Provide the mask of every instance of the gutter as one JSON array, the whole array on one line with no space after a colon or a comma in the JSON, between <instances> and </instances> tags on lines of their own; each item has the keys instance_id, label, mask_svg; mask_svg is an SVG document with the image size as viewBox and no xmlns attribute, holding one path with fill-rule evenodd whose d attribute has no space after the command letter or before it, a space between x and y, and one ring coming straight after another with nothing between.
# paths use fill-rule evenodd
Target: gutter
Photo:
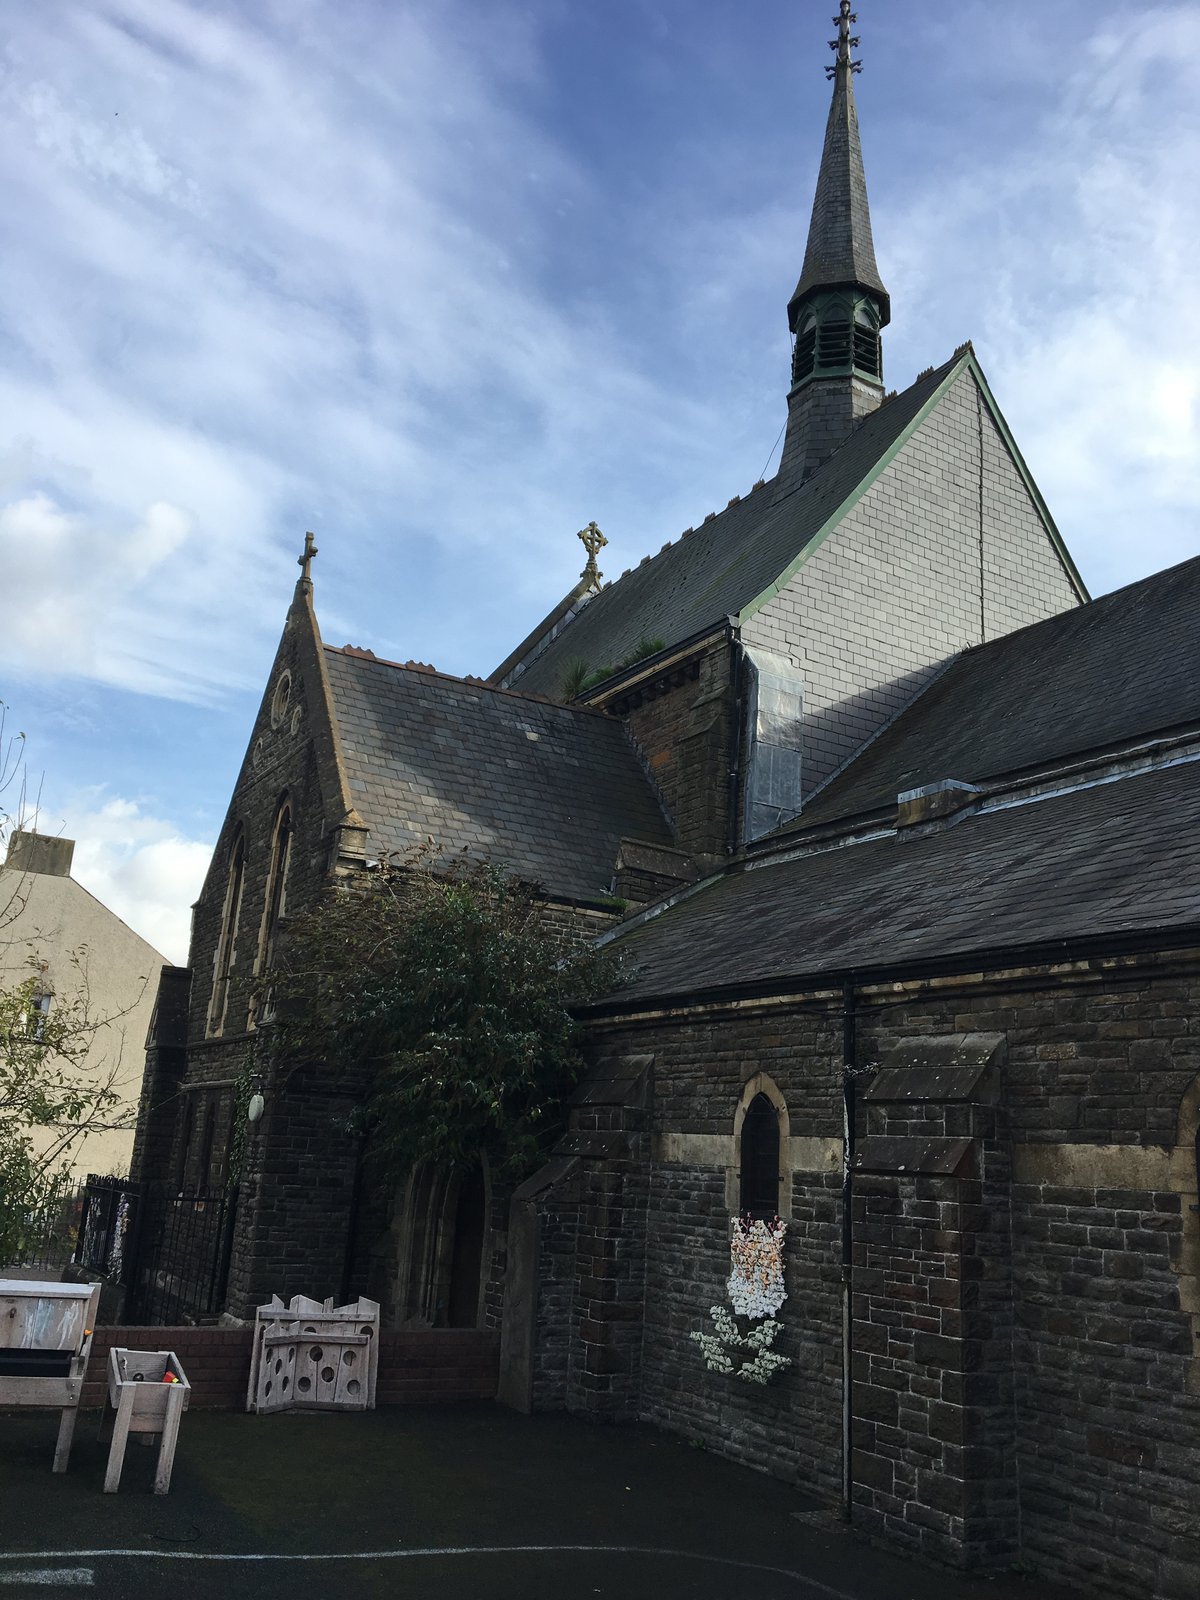
<instances>
[{"instance_id":1,"label":"gutter","mask_svg":"<svg viewBox=\"0 0 1200 1600\"><path fill-rule=\"evenodd\" d=\"M572 1010L582 1021L619 1017L632 1021L651 1014L677 1016L692 1010L774 1000L783 1002L800 995L827 994L848 980L859 988L913 982L1016 968L1070 965L1097 959L1200 948L1200 919L1189 923L1035 943L983 946L958 955L930 957L907 962L782 974L776 977L674 993L653 993L622 1002L618 999L588 1003ZM679 897L684 898L704 885L695 885ZM598 945L612 940L611 933L594 942Z\"/></svg>"},{"instance_id":2,"label":"gutter","mask_svg":"<svg viewBox=\"0 0 1200 1600\"><path fill-rule=\"evenodd\" d=\"M731 616L726 619L726 636L732 660L732 702L729 767L727 778L727 793L726 854L730 857L736 855L740 847L742 830L739 826L739 800L743 762L750 731L743 726L744 710L743 686L746 654L735 619Z\"/></svg>"},{"instance_id":3,"label":"gutter","mask_svg":"<svg viewBox=\"0 0 1200 1600\"><path fill-rule=\"evenodd\" d=\"M587 690L570 703L595 707L597 702L632 690L648 679L654 678L694 654L698 647L729 633L729 619L723 618L718 624L711 624L653 656L646 657L628 667L616 672Z\"/></svg>"},{"instance_id":4,"label":"gutter","mask_svg":"<svg viewBox=\"0 0 1200 1600\"><path fill-rule=\"evenodd\" d=\"M1099 747L1093 752L1082 752L1056 765L1033 765L999 776L980 775L971 780L979 792L969 808L972 815L986 814L1039 800L1080 792L1113 781L1158 772L1200 757L1200 731L1195 724L1178 725L1120 748ZM871 842L895 833L896 801L891 799L880 806L803 826L802 813L799 825L747 844L745 862L748 870L836 848Z\"/></svg>"}]
</instances>

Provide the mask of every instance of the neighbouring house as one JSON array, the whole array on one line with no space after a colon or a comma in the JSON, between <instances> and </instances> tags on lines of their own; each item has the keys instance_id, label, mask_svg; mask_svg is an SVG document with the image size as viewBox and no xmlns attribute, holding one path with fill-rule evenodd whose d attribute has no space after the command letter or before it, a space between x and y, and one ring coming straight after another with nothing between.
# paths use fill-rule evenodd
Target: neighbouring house
<instances>
[{"instance_id":1,"label":"neighbouring house","mask_svg":"<svg viewBox=\"0 0 1200 1600\"><path fill-rule=\"evenodd\" d=\"M39 1153L62 1151L54 1161L81 1182L87 1173L128 1173L148 1035L165 958L70 876L75 841L26 830L13 831L0 873L0 981L9 989L34 977L33 1006L43 1013L85 994L90 1041L81 1069L88 1082L109 1082L118 1096L97 1126L76 1136L70 1124L30 1128L30 1137Z\"/></svg>"},{"instance_id":2,"label":"neighbouring house","mask_svg":"<svg viewBox=\"0 0 1200 1600\"><path fill-rule=\"evenodd\" d=\"M851 1507L866 1530L966 1567L1025 1564L1098 1593L1175 1599L1200 1587L1200 1212L1200 559L1091 602L969 344L896 393L884 390L882 339L892 308L875 259L854 96L849 4L842 2L831 102L807 246L788 317L795 341L780 469L610 584L601 582L594 526L582 578L485 682L322 643L314 608L310 546L196 915L190 967L165 973L138 1134L139 1175L184 1198L227 1196L233 1152L240 1158L228 1253L204 1313L243 1317L271 1292L378 1295L394 1323L476 1323L502 1332L501 1397L520 1407L654 1422ZM628 954L631 982L585 1011L590 1069L553 1160L510 1196L489 1178L417 1171L391 1196L366 1195L350 1115L361 1086L306 1071L264 1079L253 987L291 910L426 835L535 880L564 936L612 940ZM726 1294L733 1217L784 1221L778 1369L763 1384L711 1367L696 1339ZM249 1132L237 1126L250 1084L265 1104Z\"/></svg>"}]
</instances>

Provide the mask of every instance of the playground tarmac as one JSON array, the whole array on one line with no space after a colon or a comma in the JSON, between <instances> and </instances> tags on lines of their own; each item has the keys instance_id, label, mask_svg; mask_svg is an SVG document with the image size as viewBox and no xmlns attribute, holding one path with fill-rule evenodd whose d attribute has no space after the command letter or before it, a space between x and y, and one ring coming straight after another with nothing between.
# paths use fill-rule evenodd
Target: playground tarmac
<instances>
[{"instance_id":1,"label":"playground tarmac","mask_svg":"<svg viewBox=\"0 0 1200 1600\"><path fill-rule=\"evenodd\" d=\"M385 1409L356 1415L189 1413L183 1419L171 1490L164 1498L151 1494L155 1451L131 1441L118 1494L101 1493L107 1446L97 1440L98 1413L81 1413L68 1474L51 1475L57 1415L31 1412L0 1413L0 1597L85 1593L115 1600L299 1600L524 1600L528 1597L616 1597L620 1600L994 1600L1055 1600L1063 1592L1010 1575L975 1581L878 1551L796 1490L647 1427L605 1428L554 1413L526 1418L490 1404Z\"/></svg>"}]
</instances>

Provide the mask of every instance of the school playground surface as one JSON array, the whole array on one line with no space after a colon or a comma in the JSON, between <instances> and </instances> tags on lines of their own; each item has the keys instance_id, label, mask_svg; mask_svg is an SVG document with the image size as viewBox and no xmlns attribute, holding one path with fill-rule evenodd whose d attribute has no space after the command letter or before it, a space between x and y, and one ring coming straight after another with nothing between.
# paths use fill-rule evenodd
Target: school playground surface
<instances>
[{"instance_id":1,"label":"school playground surface","mask_svg":"<svg viewBox=\"0 0 1200 1600\"><path fill-rule=\"evenodd\" d=\"M57 1416L33 1411L0 1413L0 1596L94 1595L117 1600L302 1600L520 1600L604 1596L624 1600L995 1600L1051 1600L1059 1591L1012 1577L975 1581L877 1552L793 1489L645 1427L603 1428L557 1414L525 1418L491 1404L383 1409L361 1414L255 1416L198 1411L184 1415L170 1495L150 1493L156 1450L130 1442L119 1494L101 1493L107 1446L97 1441L98 1413L81 1413L68 1474L51 1475Z\"/></svg>"}]
</instances>

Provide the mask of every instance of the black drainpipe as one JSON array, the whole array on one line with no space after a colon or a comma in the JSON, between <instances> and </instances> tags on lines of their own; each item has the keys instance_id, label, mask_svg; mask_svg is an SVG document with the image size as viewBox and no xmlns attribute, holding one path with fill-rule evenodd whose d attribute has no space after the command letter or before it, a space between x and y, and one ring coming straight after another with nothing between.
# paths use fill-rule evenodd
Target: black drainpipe
<instances>
[{"instance_id":1,"label":"black drainpipe","mask_svg":"<svg viewBox=\"0 0 1200 1600\"><path fill-rule=\"evenodd\" d=\"M739 828L739 803L745 741L742 718L744 663L745 652L734 619L731 615L726 620L727 638L732 658L731 688L732 696L730 755L727 783L726 853L732 856L739 850L745 831L744 826Z\"/></svg>"},{"instance_id":2,"label":"black drainpipe","mask_svg":"<svg viewBox=\"0 0 1200 1600\"><path fill-rule=\"evenodd\" d=\"M366 1137L365 1133L360 1133L357 1138L346 1242L340 1286L340 1305L350 1301L350 1291L356 1251L356 1240L363 1182L363 1172Z\"/></svg>"},{"instance_id":3,"label":"black drainpipe","mask_svg":"<svg viewBox=\"0 0 1200 1600\"><path fill-rule=\"evenodd\" d=\"M853 981L847 978L843 984L843 1056L842 1079L843 1114L842 1251L842 1423L843 1445L842 1518L848 1522L852 1520L853 1469L853 1348L852 1329L853 1307L853 1177L855 1098L856 1034L855 995Z\"/></svg>"}]
</instances>

